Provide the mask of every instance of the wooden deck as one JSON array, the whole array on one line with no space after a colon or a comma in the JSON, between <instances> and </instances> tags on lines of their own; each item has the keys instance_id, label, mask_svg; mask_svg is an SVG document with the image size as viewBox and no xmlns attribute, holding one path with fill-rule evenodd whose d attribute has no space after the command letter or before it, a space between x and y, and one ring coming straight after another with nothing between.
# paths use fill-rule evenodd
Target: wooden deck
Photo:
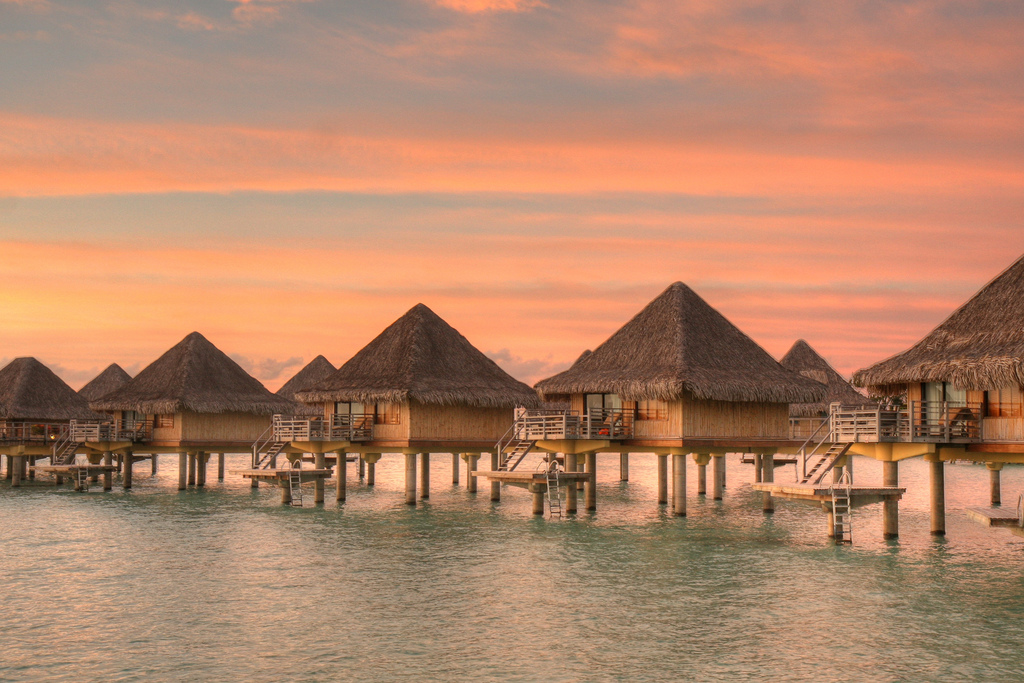
<instances>
[{"instance_id":1,"label":"wooden deck","mask_svg":"<svg viewBox=\"0 0 1024 683\"><path fill-rule=\"evenodd\" d=\"M753 490L768 492L775 498L807 501L812 502L831 502L832 498L829 484L808 484L764 482L751 484ZM861 487L853 486L851 490L851 504L855 507L880 502L887 499L899 500L905 492L906 488L892 487Z\"/></svg>"},{"instance_id":2,"label":"wooden deck","mask_svg":"<svg viewBox=\"0 0 1024 683\"><path fill-rule=\"evenodd\" d=\"M473 471L470 476L487 478L491 480L514 485L525 486L542 483L546 484L547 480L545 472L533 470L516 470L512 471ZM559 472L558 477L560 482L586 481L591 475L585 472Z\"/></svg>"},{"instance_id":3,"label":"wooden deck","mask_svg":"<svg viewBox=\"0 0 1024 683\"><path fill-rule=\"evenodd\" d=\"M1015 509L1007 509L996 507L975 507L966 509L967 517L986 526L1019 526L1019 519Z\"/></svg>"},{"instance_id":4,"label":"wooden deck","mask_svg":"<svg viewBox=\"0 0 1024 683\"><path fill-rule=\"evenodd\" d=\"M81 464L57 465L37 465L29 469L41 473L46 473L61 476L73 476L83 469L88 476L96 475L101 475L110 472L117 472L118 468L116 465L88 464L83 463Z\"/></svg>"},{"instance_id":5,"label":"wooden deck","mask_svg":"<svg viewBox=\"0 0 1024 683\"><path fill-rule=\"evenodd\" d=\"M247 479L256 479L257 481L272 482L287 482L293 470L285 468L277 469L255 469L229 470L229 474L240 476ZM301 469L300 474L301 482L314 481L333 477L333 469Z\"/></svg>"}]
</instances>

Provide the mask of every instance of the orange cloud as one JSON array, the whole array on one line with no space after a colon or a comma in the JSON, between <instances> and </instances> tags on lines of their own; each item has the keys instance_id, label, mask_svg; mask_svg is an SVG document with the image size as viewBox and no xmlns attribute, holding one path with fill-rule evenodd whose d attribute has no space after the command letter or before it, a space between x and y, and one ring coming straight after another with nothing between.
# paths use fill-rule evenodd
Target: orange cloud
<instances>
[{"instance_id":1,"label":"orange cloud","mask_svg":"<svg viewBox=\"0 0 1024 683\"><path fill-rule=\"evenodd\" d=\"M539 0L433 0L437 5L465 13L498 12L508 11L513 12L520 12L541 7L547 7L546 3Z\"/></svg>"}]
</instances>

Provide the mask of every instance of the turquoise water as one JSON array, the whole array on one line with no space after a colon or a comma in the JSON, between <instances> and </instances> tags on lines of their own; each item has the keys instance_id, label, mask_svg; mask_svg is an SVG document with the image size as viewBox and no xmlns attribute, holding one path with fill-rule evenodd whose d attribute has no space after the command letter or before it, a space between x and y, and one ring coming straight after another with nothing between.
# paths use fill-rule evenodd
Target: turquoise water
<instances>
[{"instance_id":1,"label":"turquoise water","mask_svg":"<svg viewBox=\"0 0 1024 683\"><path fill-rule=\"evenodd\" d=\"M350 464L349 501L337 510L330 488L326 507L282 508L277 490L257 490L233 476L202 491L176 492L177 463L163 462L161 474L150 478L148 462L137 466L134 491L84 494L38 486L15 490L0 484L0 576L0 680L361 680L543 680L1016 681L1024 676L1024 538L969 522L963 508L987 503L989 473L981 466L947 465L947 539L935 540L928 533L926 466L920 459L901 464L901 483L910 489L901 506L901 538L893 543L881 540L880 505L854 511L854 547L836 547L825 539L825 515L809 505L780 501L776 515L765 517L748 483L752 469L730 458L725 501L698 499L692 466L689 517L677 520L656 504L654 457L633 455L630 483L619 483L617 456L599 458L598 512L560 521L534 519L526 490L505 488L501 503L491 504L484 479L479 495L451 485L450 456L434 456L432 499L411 510L403 504L402 457L384 456L373 489L358 483ZM1024 488L1024 468L1008 466L1003 473L1003 497L1009 506ZM879 482L881 465L858 457L854 469L858 483ZM791 476L792 469L778 469L777 481Z\"/></svg>"}]
</instances>

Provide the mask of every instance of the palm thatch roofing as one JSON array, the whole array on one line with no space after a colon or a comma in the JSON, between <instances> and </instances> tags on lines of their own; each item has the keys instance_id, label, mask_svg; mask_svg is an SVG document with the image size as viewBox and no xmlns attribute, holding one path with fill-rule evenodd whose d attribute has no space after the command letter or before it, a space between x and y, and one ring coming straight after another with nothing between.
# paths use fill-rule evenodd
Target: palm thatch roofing
<instances>
[{"instance_id":1,"label":"palm thatch roofing","mask_svg":"<svg viewBox=\"0 0 1024 683\"><path fill-rule=\"evenodd\" d=\"M1024 385L1024 257L1021 257L919 342L909 349L854 374L853 381L857 386L869 387L873 392L884 395L897 395L906 391L906 384L920 382L948 382L963 390L983 390Z\"/></svg>"},{"instance_id":2,"label":"palm thatch roofing","mask_svg":"<svg viewBox=\"0 0 1024 683\"><path fill-rule=\"evenodd\" d=\"M95 410L132 410L147 414L170 414L184 412L209 413L242 413L259 414L292 413L296 407L291 401L272 393L198 332L193 332L140 372L136 377L120 388L89 404Z\"/></svg>"},{"instance_id":3,"label":"palm thatch roofing","mask_svg":"<svg viewBox=\"0 0 1024 683\"><path fill-rule=\"evenodd\" d=\"M79 395L88 401L96 400L122 386L131 380L131 376L117 364L113 363L78 391Z\"/></svg>"},{"instance_id":4,"label":"palm thatch roofing","mask_svg":"<svg viewBox=\"0 0 1024 683\"><path fill-rule=\"evenodd\" d=\"M539 382L536 387L545 399L583 393L615 393L625 400L675 400L687 393L698 399L708 400L789 403L806 403L822 400L825 388L819 383L788 371L757 344L743 333L682 282L675 282L592 353L583 355L567 370Z\"/></svg>"},{"instance_id":5,"label":"palm thatch roofing","mask_svg":"<svg viewBox=\"0 0 1024 683\"><path fill-rule=\"evenodd\" d=\"M535 390L510 376L493 361L477 349L463 336L423 304L417 304L375 338L331 376L296 395L298 399L309 404L337 401L398 403L408 400L429 404L503 408L538 406L540 402Z\"/></svg>"},{"instance_id":6,"label":"palm thatch roofing","mask_svg":"<svg viewBox=\"0 0 1024 683\"><path fill-rule=\"evenodd\" d=\"M283 385L279 389L276 394L289 400L296 401L296 393L311 386L335 373L337 369L322 355L319 355L308 364ZM322 413L322 409L298 402L297 414L304 415L318 415Z\"/></svg>"},{"instance_id":7,"label":"palm thatch roofing","mask_svg":"<svg viewBox=\"0 0 1024 683\"><path fill-rule=\"evenodd\" d=\"M819 354L804 340L800 339L795 342L793 346L782 359L780 363L784 368L826 385L826 392L823 400L811 403L796 403L790 405L790 416L795 417L807 417L823 415L828 413L830 403L838 402L846 406L874 406L875 402L856 391L845 378L841 375Z\"/></svg>"},{"instance_id":8,"label":"palm thatch roofing","mask_svg":"<svg viewBox=\"0 0 1024 683\"><path fill-rule=\"evenodd\" d=\"M41 362L30 356L15 359L0 371L0 419L11 420L42 421L93 420L101 419L101 416L91 411L86 400L77 393Z\"/></svg>"}]
</instances>

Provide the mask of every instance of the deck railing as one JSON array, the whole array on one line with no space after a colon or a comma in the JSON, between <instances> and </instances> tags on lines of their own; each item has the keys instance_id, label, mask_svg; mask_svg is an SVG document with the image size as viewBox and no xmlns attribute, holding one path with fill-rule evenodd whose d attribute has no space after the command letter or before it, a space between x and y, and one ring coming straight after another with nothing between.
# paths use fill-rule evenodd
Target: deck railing
<instances>
[{"instance_id":1,"label":"deck railing","mask_svg":"<svg viewBox=\"0 0 1024 683\"><path fill-rule=\"evenodd\" d=\"M279 442L340 440L349 441L364 441L373 439L373 414L333 414L329 418L274 415L272 424L273 440Z\"/></svg>"},{"instance_id":2,"label":"deck railing","mask_svg":"<svg viewBox=\"0 0 1024 683\"><path fill-rule=\"evenodd\" d=\"M628 438L633 435L634 415L632 411L592 409L581 416L578 411L564 410L528 410L517 420L518 430L515 438L531 441L563 439L619 439Z\"/></svg>"},{"instance_id":3,"label":"deck railing","mask_svg":"<svg viewBox=\"0 0 1024 683\"><path fill-rule=\"evenodd\" d=\"M907 407L887 407L865 408L861 406L844 406L832 403L830 410L831 439L835 442L860 442L867 443L890 442L931 442L940 443L981 441L982 437L982 404L911 401Z\"/></svg>"}]
</instances>

